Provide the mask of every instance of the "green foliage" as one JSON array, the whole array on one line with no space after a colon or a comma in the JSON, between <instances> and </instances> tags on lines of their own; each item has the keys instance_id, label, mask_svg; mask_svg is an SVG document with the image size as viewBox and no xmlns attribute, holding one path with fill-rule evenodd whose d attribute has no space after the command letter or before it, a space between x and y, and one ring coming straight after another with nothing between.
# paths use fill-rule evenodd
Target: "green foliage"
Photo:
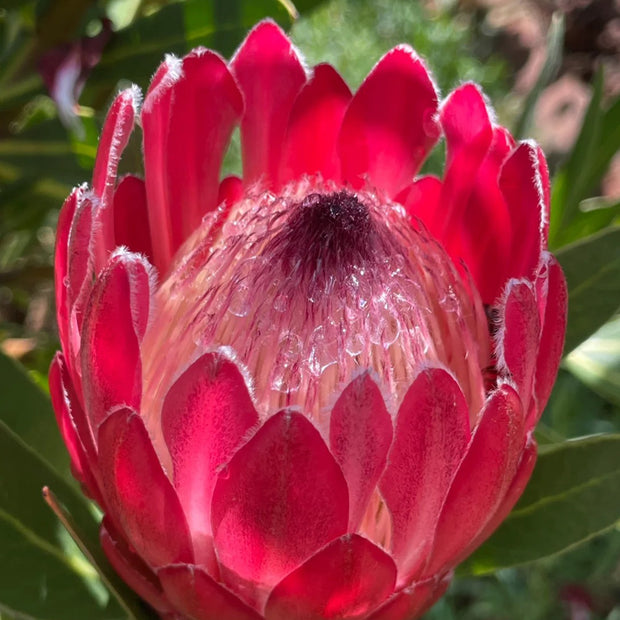
<instances>
[{"instance_id":1,"label":"green foliage","mask_svg":"<svg viewBox=\"0 0 620 620\"><path fill-rule=\"evenodd\" d=\"M527 488L513 511L492 537L469 558L461 570L481 574L539 559L568 549L596 535L611 529L618 521L620 513L620 495L617 491L620 486L620 434L587 437L541 447L537 464Z\"/></svg>"},{"instance_id":2,"label":"green foliage","mask_svg":"<svg viewBox=\"0 0 620 620\"><path fill-rule=\"evenodd\" d=\"M283 26L289 27L293 17L280 0L239 0L235 2L206 2L202 0L187 0L182 2L168 4L155 13L141 17L117 33L105 50L102 58L89 80L84 100L96 102L101 100L102 94L110 94L120 79L135 83L146 89L152 75L166 53L172 53L180 56L199 45L218 50L223 56L230 56L253 25L262 18L270 16Z\"/></svg>"},{"instance_id":3,"label":"green foliage","mask_svg":"<svg viewBox=\"0 0 620 620\"><path fill-rule=\"evenodd\" d=\"M601 69L595 77L592 98L584 119L579 136L567 160L557 173L554 179L551 202L550 247L555 248L577 240L586 232L593 233L610 224L618 214L618 205L600 206L594 209L584 201L591 197L608 168L611 160L620 148L620 96L606 108L603 105L603 90L604 80L603 73Z\"/></svg>"},{"instance_id":4,"label":"green foliage","mask_svg":"<svg viewBox=\"0 0 620 620\"><path fill-rule=\"evenodd\" d=\"M70 41L73 37L68 24L83 23L94 16L90 2L51 0L46 3L35 3L41 12L38 21L29 19L27 7L20 11L8 12L2 18L5 28L0 30L0 48L7 47L12 51L10 59L0 72L0 184L10 210L24 212L32 219L41 218L52 208L58 206L73 186L87 179L94 163L98 131L90 115L94 109L100 122L110 98L119 86L133 82L146 89L150 78L167 53L182 55L194 47L201 45L216 49L226 56L231 54L254 23L268 15L287 28L294 17L290 4L282 0L238 0L229 2L196 0L166 4L158 10L146 10L114 34L89 80L81 99L85 136L70 135L56 120L53 106L44 93L43 82L33 66L37 63L32 51L46 45L39 33L62 23L60 30Z\"/></svg>"},{"instance_id":5,"label":"green foliage","mask_svg":"<svg viewBox=\"0 0 620 620\"><path fill-rule=\"evenodd\" d=\"M467 80L479 82L491 97L505 91L504 66L497 56L486 57L483 62L474 56L476 45L481 46L485 38L483 31L477 31L474 38L472 31L476 25L464 14L456 15L443 11L431 16L422 3L393 0L331 0L295 24L291 32L293 40L303 52L310 64L329 62L336 66L352 89L356 89L381 56L392 46L405 42L413 46L433 74L439 86L444 92Z\"/></svg>"},{"instance_id":6,"label":"green foliage","mask_svg":"<svg viewBox=\"0 0 620 620\"><path fill-rule=\"evenodd\" d=\"M565 345L565 351L569 352L591 335L613 315L620 306L620 288L617 284L620 280L620 228L612 227L564 247L556 253L566 277L569 294L569 307L568 322Z\"/></svg>"},{"instance_id":7,"label":"green foliage","mask_svg":"<svg viewBox=\"0 0 620 620\"><path fill-rule=\"evenodd\" d=\"M603 326L590 338L568 356L564 365L577 377L603 398L620 408L620 318L616 318Z\"/></svg>"},{"instance_id":8,"label":"green foliage","mask_svg":"<svg viewBox=\"0 0 620 620\"><path fill-rule=\"evenodd\" d=\"M560 369L551 397L536 431L539 444L561 442L570 437L578 437L595 434L610 433L620 433L620 408L594 391L575 376L569 363L574 355L582 350L580 346L576 351L567 357L564 364L565 368ZM593 339L586 341L588 346Z\"/></svg>"},{"instance_id":9,"label":"green foliage","mask_svg":"<svg viewBox=\"0 0 620 620\"><path fill-rule=\"evenodd\" d=\"M501 569L492 574L469 577L461 576L454 580L446 596L425 616L425 620L512 620L522 618L529 620L567 620L566 603L558 596L567 587L576 585L584 591L596 593L597 597L604 596L610 599L608 604L613 606L613 599L605 594L617 566L617 559L620 554L620 531L616 530L558 556L552 556L520 568ZM618 616L613 612L609 615L599 607L598 612L590 616L590 620L617 620Z\"/></svg>"},{"instance_id":10,"label":"green foliage","mask_svg":"<svg viewBox=\"0 0 620 620\"><path fill-rule=\"evenodd\" d=\"M0 353L0 373L2 389L2 401L0 405L0 420L16 435L67 480L71 479L69 469L69 461L64 444L59 436L53 411L49 399L38 386L33 383L24 370L15 362L4 355Z\"/></svg>"},{"instance_id":11,"label":"green foliage","mask_svg":"<svg viewBox=\"0 0 620 620\"><path fill-rule=\"evenodd\" d=\"M66 619L73 617L108 619L122 617L121 609L116 601L103 586L95 569L73 545L68 544L66 534L54 514L45 508L41 494L44 486L51 486L79 524L80 535L92 553L93 563L101 567L108 567L99 545L96 519L81 493L68 483L31 448L27 445L0 420L0 538L10 560L0 563L0 608L13 614L41 618ZM110 568L103 568L113 579L112 593L118 592L125 606L141 610L142 606L112 572Z\"/></svg>"},{"instance_id":12,"label":"green foliage","mask_svg":"<svg viewBox=\"0 0 620 620\"><path fill-rule=\"evenodd\" d=\"M0 563L0 610L42 618L68 618L68 609L80 617L98 619L120 617L121 610L109 591L115 595L136 620L143 618L142 605L115 575L99 547L97 522L94 513L69 473L67 454L57 430L49 399L12 360L0 354L0 373L3 395L0 414L0 540L11 561ZM64 504L67 517L75 525L71 528L83 550L87 552L89 561L72 542L54 514L43 506L42 488L49 486ZM108 591L99 578L99 570L109 587Z\"/></svg>"},{"instance_id":13,"label":"green foliage","mask_svg":"<svg viewBox=\"0 0 620 620\"><path fill-rule=\"evenodd\" d=\"M471 16L443 11L431 15L423 3L394 0L333 0L323 4L312 13L295 23L291 31L292 40L302 50L310 65L320 62L329 62L337 68L352 90L356 89L375 64L388 49L403 42L411 45L422 58L443 94L466 81L478 82L492 99L506 91L505 66L498 56L488 52L489 38L477 25ZM424 165L424 173L441 174L445 157L444 143L440 142Z\"/></svg>"}]
</instances>

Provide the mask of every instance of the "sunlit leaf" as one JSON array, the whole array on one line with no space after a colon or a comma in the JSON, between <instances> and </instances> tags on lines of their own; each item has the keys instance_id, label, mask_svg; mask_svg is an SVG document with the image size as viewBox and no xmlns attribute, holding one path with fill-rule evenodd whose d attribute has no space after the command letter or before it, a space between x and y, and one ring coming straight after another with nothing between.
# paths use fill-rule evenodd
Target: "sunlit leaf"
<instances>
[{"instance_id":1,"label":"sunlit leaf","mask_svg":"<svg viewBox=\"0 0 620 620\"><path fill-rule=\"evenodd\" d=\"M143 606L113 572L100 549L97 520L87 501L73 482L68 480L68 461L65 448L60 439L49 400L18 365L4 355L0 355L0 385L3 395L0 406L0 538L4 558L11 560L0 562L0 610L46 619L71 620L78 618L107 619L126 617L138 619L148 618ZM67 542L67 534L56 517L44 504L42 490L46 485L54 491L71 523L71 528L90 562ZM96 571L102 574L114 597L110 597ZM125 610L123 615L117 599Z\"/></svg>"},{"instance_id":2,"label":"sunlit leaf","mask_svg":"<svg viewBox=\"0 0 620 620\"><path fill-rule=\"evenodd\" d=\"M71 620L82 618L108 620L125 616L136 619L149 617L141 613L142 606L132 594L115 578L115 591L128 613L123 613L119 604L102 589L94 568L80 553L67 554L66 535L54 514L44 506L41 489L47 484L54 488L80 528L80 535L100 566L108 566L98 543L98 528L96 520L83 497L4 424L0 422L0 535L4 559L11 559L0 563L0 607L15 613L44 619Z\"/></svg>"},{"instance_id":3,"label":"sunlit leaf","mask_svg":"<svg viewBox=\"0 0 620 620\"><path fill-rule=\"evenodd\" d=\"M564 362L567 369L592 389L606 399L620 407L620 319L616 318L602 327L592 336L576 349L569 354Z\"/></svg>"},{"instance_id":4,"label":"sunlit leaf","mask_svg":"<svg viewBox=\"0 0 620 620\"><path fill-rule=\"evenodd\" d=\"M591 389L567 369L562 367L559 372L548 404L541 420L536 428L536 439L542 438L543 442L539 441L539 446L543 443L555 443L563 441L570 437L583 436L602 433L613 433L620 429L620 409L615 408L605 399ZM542 437L538 437L540 430L544 431Z\"/></svg>"},{"instance_id":5,"label":"sunlit leaf","mask_svg":"<svg viewBox=\"0 0 620 620\"><path fill-rule=\"evenodd\" d=\"M569 294L568 317L565 352L570 352L606 322L620 306L620 254L620 228L611 228L563 248L557 252L557 257L564 271L567 281Z\"/></svg>"},{"instance_id":6,"label":"sunlit leaf","mask_svg":"<svg viewBox=\"0 0 620 620\"><path fill-rule=\"evenodd\" d=\"M620 201L611 200L600 196L584 200L580 203L578 212L574 216L569 224L563 228L559 235L560 245L592 235L613 224L620 215Z\"/></svg>"},{"instance_id":7,"label":"sunlit leaf","mask_svg":"<svg viewBox=\"0 0 620 620\"><path fill-rule=\"evenodd\" d=\"M603 89L603 73L599 71L594 82L594 87L591 100L585 115L579 135L567 161L557 174L552 187L551 206L551 218L549 235L552 246L561 230L570 223L577 212L579 203L584 197L584 188L585 180L591 176L587 170L592 163L598 142L602 118L601 104Z\"/></svg>"},{"instance_id":8,"label":"sunlit leaf","mask_svg":"<svg viewBox=\"0 0 620 620\"><path fill-rule=\"evenodd\" d=\"M620 96L605 110L602 105L603 95L603 71L599 70L594 80L592 97L584 118L580 133L568 159L556 174L552 188L551 211L552 215L549 234L550 246L556 248L578 239L580 228L590 228L599 221L595 215L580 210L580 203L591 196L605 174L612 159L620 148Z\"/></svg>"},{"instance_id":9,"label":"sunlit leaf","mask_svg":"<svg viewBox=\"0 0 620 620\"><path fill-rule=\"evenodd\" d=\"M620 148L620 97L616 97L615 101L607 108L602 117L600 124L600 139L596 150L593 154L593 160L587 167L588 175L584 180L584 187L590 189L597 185L607 169L610 161L617 153Z\"/></svg>"},{"instance_id":10,"label":"sunlit leaf","mask_svg":"<svg viewBox=\"0 0 620 620\"><path fill-rule=\"evenodd\" d=\"M503 524L473 555L461 569L463 573L481 574L543 558L567 550L588 539L614 527L620 518L620 435L598 435L546 446L542 450L531 480L518 504Z\"/></svg>"}]
</instances>

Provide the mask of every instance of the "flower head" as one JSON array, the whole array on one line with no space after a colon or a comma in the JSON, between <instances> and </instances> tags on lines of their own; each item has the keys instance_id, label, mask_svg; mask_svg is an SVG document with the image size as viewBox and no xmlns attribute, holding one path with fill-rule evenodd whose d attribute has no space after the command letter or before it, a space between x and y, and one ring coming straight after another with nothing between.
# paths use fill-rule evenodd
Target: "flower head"
<instances>
[{"instance_id":1,"label":"flower head","mask_svg":"<svg viewBox=\"0 0 620 620\"><path fill-rule=\"evenodd\" d=\"M111 562L124 579L160 613L182 618L288 619L345 618L396 620L421 615L447 588L453 567L489 536L514 505L532 472L537 449L531 432L549 396L562 351L567 296L561 269L546 249L549 188L545 159L536 144L516 141L497 124L476 85L464 84L442 101L423 63L407 45L393 49L379 61L354 96L333 68L322 64L308 71L286 35L271 21L257 24L229 64L209 50L197 49L181 60L169 56L155 74L142 106L136 88L120 93L109 112L99 146L92 186L75 189L60 215L56 256L58 321L62 345L49 374L54 405L78 480L105 512L100 539ZM143 129L144 177L117 177L117 165L137 117ZM243 177L219 178L223 156L237 124L241 135ZM415 175L441 134L447 143L444 178Z\"/></svg>"}]
</instances>

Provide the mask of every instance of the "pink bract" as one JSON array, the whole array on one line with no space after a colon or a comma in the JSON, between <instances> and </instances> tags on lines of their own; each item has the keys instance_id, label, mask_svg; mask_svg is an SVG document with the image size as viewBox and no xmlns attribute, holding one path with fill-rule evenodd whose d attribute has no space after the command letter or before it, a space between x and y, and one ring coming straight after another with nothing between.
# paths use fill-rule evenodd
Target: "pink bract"
<instances>
[{"instance_id":1,"label":"pink bract","mask_svg":"<svg viewBox=\"0 0 620 620\"><path fill-rule=\"evenodd\" d=\"M230 63L202 48L181 59L168 56L156 73L142 105L136 87L120 93L112 105L101 136L92 184L74 189L59 216L56 255L56 301L62 350L51 365L50 384L55 411L78 481L104 512L100 541L113 567L162 617L224 620L342 618L396 620L418 617L447 589L454 567L487 538L509 512L526 485L537 457L533 430L549 396L562 351L566 312L566 285L559 265L546 249L550 185L544 155L533 142L517 142L498 124L476 85L463 84L442 101L421 59L405 44L386 53L353 96L335 69L325 63L308 70L287 36L269 20L253 29ZM117 177L117 165L137 121L143 130L144 176ZM244 178L220 176L221 163L235 127L240 127ZM444 178L416 174L440 136L447 142Z\"/></svg>"}]
</instances>

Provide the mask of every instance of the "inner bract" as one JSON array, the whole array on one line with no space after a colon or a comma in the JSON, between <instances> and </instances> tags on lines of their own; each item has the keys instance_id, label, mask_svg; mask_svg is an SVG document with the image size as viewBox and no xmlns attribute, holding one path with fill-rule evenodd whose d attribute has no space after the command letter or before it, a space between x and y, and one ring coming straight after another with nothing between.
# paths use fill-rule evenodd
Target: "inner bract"
<instances>
[{"instance_id":1,"label":"inner bract","mask_svg":"<svg viewBox=\"0 0 620 620\"><path fill-rule=\"evenodd\" d=\"M401 206L379 198L371 192L353 192L306 180L287 187L278 197L268 192L250 191L224 215L224 207L206 217L202 225L178 251L173 265L156 293L154 318L143 342L143 414L152 431L158 426L160 404L179 371L205 351L226 347L245 370L259 414L265 418L283 407L298 406L323 432L331 407L345 385L361 370L372 369L393 412L422 366L439 365L451 370L461 386L473 413L479 410L484 398L483 369L489 364L490 346L487 320L477 292L461 278L444 249L422 229L413 228Z\"/></svg>"}]
</instances>

